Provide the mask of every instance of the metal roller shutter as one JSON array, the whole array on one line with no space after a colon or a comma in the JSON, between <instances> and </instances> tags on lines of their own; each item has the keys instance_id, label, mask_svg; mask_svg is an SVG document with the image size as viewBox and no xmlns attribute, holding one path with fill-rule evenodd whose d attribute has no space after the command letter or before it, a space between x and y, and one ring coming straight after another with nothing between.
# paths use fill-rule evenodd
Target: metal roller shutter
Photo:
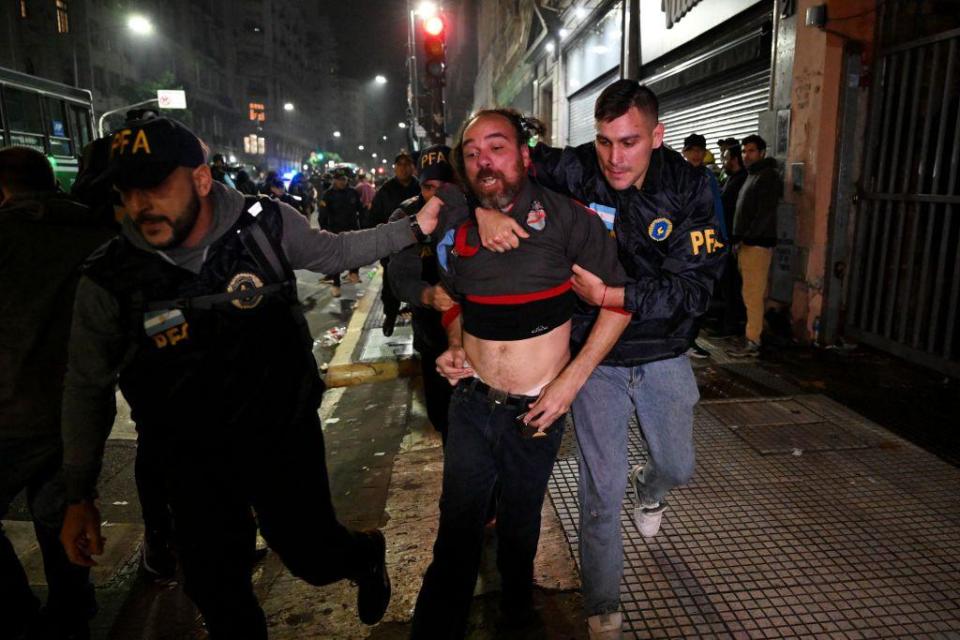
<instances>
[{"instance_id":1,"label":"metal roller shutter","mask_svg":"<svg viewBox=\"0 0 960 640\"><path fill-rule=\"evenodd\" d=\"M660 120L665 126L665 142L674 149L681 150L683 139L692 133L698 133L705 136L710 150L717 154L716 140L732 136L739 139L758 131L758 114L768 108L770 84L770 70L768 66L717 82L701 84L689 91L679 91L660 99Z\"/></svg>"},{"instance_id":2,"label":"metal roller shutter","mask_svg":"<svg viewBox=\"0 0 960 640\"><path fill-rule=\"evenodd\" d=\"M567 144L574 146L594 140L596 132L594 118L594 107L596 100L604 88L620 77L618 68L604 76L573 96L569 98L568 109L568 137Z\"/></svg>"}]
</instances>

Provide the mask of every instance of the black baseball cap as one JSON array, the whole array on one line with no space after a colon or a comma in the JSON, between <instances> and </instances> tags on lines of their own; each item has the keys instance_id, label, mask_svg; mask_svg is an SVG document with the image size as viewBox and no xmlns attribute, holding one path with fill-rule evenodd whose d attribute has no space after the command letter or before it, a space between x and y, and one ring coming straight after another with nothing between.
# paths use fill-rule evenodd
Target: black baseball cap
<instances>
[{"instance_id":1,"label":"black baseball cap","mask_svg":"<svg viewBox=\"0 0 960 640\"><path fill-rule=\"evenodd\" d=\"M698 147L706 150L707 146L705 136L694 133L686 137L683 142L683 150L693 147Z\"/></svg>"},{"instance_id":2,"label":"black baseball cap","mask_svg":"<svg viewBox=\"0 0 960 640\"><path fill-rule=\"evenodd\" d=\"M119 188L148 188L160 184L178 167L195 168L205 163L206 153L203 143L191 130L178 121L168 118L151 118L127 122L110 136L109 162L105 177Z\"/></svg>"},{"instance_id":3,"label":"black baseball cap","mask_svg":"<svg viewBox=\"0 0 960 640\"><path fill-rule=\"evenodd\" d=\"M444 182L454 182L454 175L452 167L449 161L451 150L448 146L442 145L434 145L419 151L418 177L421 182L432 180L438 180Z\"/></svg>"}]
</instances>

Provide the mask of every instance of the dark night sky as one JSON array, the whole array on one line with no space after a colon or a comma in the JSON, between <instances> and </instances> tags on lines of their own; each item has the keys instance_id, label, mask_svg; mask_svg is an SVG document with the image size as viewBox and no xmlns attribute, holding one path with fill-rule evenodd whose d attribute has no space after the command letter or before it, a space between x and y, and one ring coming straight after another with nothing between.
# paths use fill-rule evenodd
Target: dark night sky
<instances>
[{"instance_id":1,"label":"dark night sky","mask_svg":"<svg viewBox=\"0 0 960 640\"><path fill-rule=\"evenodd\" d=\"M330 17L336 38L340 62L340 72L343 76L364 81L372 80L378 73L388 77L388 84L383 89L383 107L388 114L389 129L383 132L391 137L391 142L400 139L396 123L404 118L406 107L406 69L405 64L408 27L407 4L405 0L325 0L324 5L326 14Z\"/></svg>"},{"instance_id":2,"label":"dark night sky","mask_svg":"<svg viewBox=\"0 0 960 640\"><path fill-rule=\"evenodd\" d=\"M341 71L345 76L362 79L382 73L391 79L403 76L408 23L405 0L328 0L325 4L337 38L341 62Z\"/></svg>"}]
</instances>

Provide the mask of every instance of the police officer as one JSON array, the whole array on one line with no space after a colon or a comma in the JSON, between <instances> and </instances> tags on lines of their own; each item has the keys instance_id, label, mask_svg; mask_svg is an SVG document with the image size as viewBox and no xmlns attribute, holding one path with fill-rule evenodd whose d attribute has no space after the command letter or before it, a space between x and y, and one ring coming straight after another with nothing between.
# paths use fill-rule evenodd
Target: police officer
<instances>
[{"instance_id":1,"label":"police officer","mask_svg":"<svg viewBox=\"0 0 960 640\"><path fill-rule=\"evenodd\" d=\"M402 202L419 194L420 189L414 174L414 160L409 154L402 152L396 156L394 163L394 177L383 184L374 197L368 212L365 226L374 226L388 219ZM389 286L385 286L380 290L384 314L383 335L388 336L392 335L400 308L400 303ZM381 260L385 273L389 270L389 260Z\"/></svg>"},{"instance_id":2,"label":"police officer","mask_svg":"<svg viewBox=\"0 0 960 640\"><path fill-rule=\"evenodd\" d=\"M389 285L399 300L411 305L414 336L414 347L420 355L427 413L432 424L441 434L445 444L447 435L448 409L453 387L438 373L435 361L447 348L446 332L441 323L441 314L454 307L454 301L440 283L436 253L436 239L432 235L427 241L407 248L391 256L387 272ZM435 145L421 151L419 158L419 178L420 194L404 201L390 217L391 221L404 219L416 214L444 183L456 183L452 166L449 162L450 148L443 145Z\"/></svg>"},{"instance_id":3,"label":"police officer","mask_svg":"<svg viewBox=\"0 0 960 640\"><path fill-rule=\"evenodd\" d=\"M332 187L323 196L319 205L323 208L323 228L333 233L339 233L358 230L360 222L360 217L365 210L357 190L348 187L348 176L346 170L341 169L334 174ZM332 282L332 297L339 297L341 293L341 273L331 274ZM360 278L358 269L351 269L349 273L349 282L358 283Z\"/></svg>"},{"instance_id":4,"label":"police officer","mask_svg":"<svg viewBox=\"0 0 960 640\"><path fill-rule=\"evenodd\" d=\"M577 269L573 287L586 303L620 306L633 314L629 326L582 388L572 406L580 454L580 547L584 600L591 639L621 637L620 589L623 567L620 513L629 473L635 499L633 519L642 536L653 537L659 532L669 490L688 481L694 471L693 408L700 397L689 360L685 355L696 335L698 318L705 313L727 254L717 216L722 216L709 176L663 144L664 128L658 117L658 100L654 93L634 80L623 79L605 88L595 104L596 141L560 150L540 145L531 153L539 182L569 194L593 208L616 236L622 264L631 280L623 287L608 287L591 273ZM529 235L505 215L481 211L477 214L485 246L502 252L517 246ZM630 412L636 414L650 453L644 466L630 469L625 445ZM596 316L583 308L574 318L572 338L575 347L583 341Z\"/></svg>"},{"instance_id":5,"label":"police officer","mask_svg":"<svg viewBox=\"0 0 960 640\"><path fill-rule=\"evenodd\" d=\"M331 502L323 439L317 412L323 389L311 351L311 340L297 295L293 270L335 271L369 262L414 242L418 233L433 231L437 207L431 205L411 220L384 225L366 232L336 236L313 228L292 208L269 198L247 197L212 180L201 140L177 121L160 118L129 123L113 135L109 173L126 212L121 235L101 248L90 260L78 285L63 403L64 467L69 502L60 538L72 562L89 567L103 550L95 487L114 414L114 384L117 378L141 432L150 434L163 463L186 590L203 614L212 638L266 638L266 621L250 584L255 544L254 510L263 536L293 574L316 586L347 578L358 583L358 614L369 625L381 619L391 595L382 533L350 531L338 522Z\"/></svg>"}]
</instances>

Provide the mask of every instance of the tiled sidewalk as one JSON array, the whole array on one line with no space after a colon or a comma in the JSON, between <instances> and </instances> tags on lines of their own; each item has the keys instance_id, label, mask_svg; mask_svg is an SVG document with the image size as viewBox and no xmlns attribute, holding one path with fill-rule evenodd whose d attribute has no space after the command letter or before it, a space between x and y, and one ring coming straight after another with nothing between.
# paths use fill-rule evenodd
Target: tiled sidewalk
<instances>
[{"instance_id":1,"label":"tiled sidewalk","mask_svg":"<svg viewBox=\"0 0 960 640\"><path fill-rule=\"evenodd\" d=\"M652 541L642 538L631 522L629 501L625 503L621 521L625 548L625 577L621 594L627 634L642 638L792 638L960 638L960 471L822 396L810 395L792 398L764 398L703 401L697 408L694 432L699 463L692 483L672 493L661 531ZM577 463L573 456L558 460L549 489L569 542L577 556ZM641 463L646 455L635 424L631 434L629 456L632 464Z\"/></svg>"}]
</instances>

